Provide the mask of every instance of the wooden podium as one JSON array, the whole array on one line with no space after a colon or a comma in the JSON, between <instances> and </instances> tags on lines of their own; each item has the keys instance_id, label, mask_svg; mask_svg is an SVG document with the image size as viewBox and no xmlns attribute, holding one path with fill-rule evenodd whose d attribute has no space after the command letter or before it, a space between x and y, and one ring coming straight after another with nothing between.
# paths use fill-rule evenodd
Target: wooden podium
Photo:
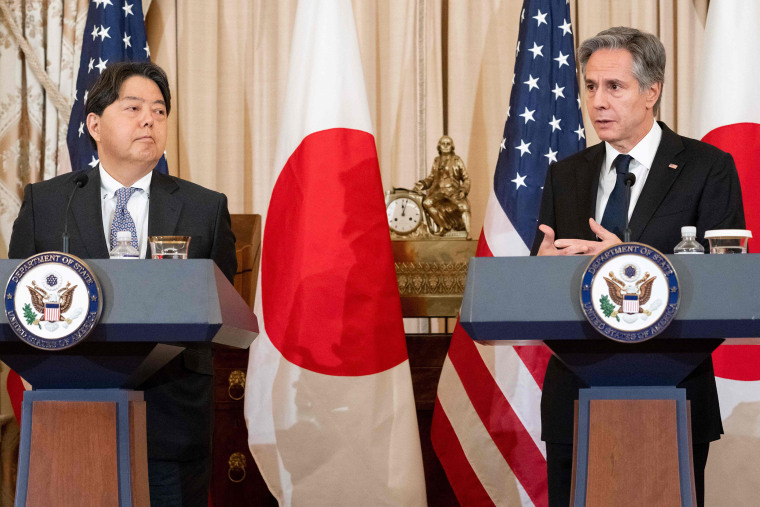
<instances>
[{"instance_id":1,"label":"wooden podium","mask_svg":"<svg viewBox=\"0 0 760 507\"><path fill-rule=\"evenodd\" d=\"M473 339L490 344L529 345L543 341L562 362L591 387L580 391L576 424L573 494L573 505L695 505L692 468L689 406L684 389L675 387L721 343L746 344L760 343L760 302L754 293L760 282L760 258L756 255L667 256L676 270L681 293L680 307L675 320L658 337L639 344L617 343L602 336L586 320L580 306L580 279L591 257L550 257L472 258L459 320Z\"/></svg>"},{"instance_id":2,"label":"wooden podium","mask_svg":"<svg viewBox=\"0 0 760 507\"><path fill-rule=\"evenodd\" d=\"M69 349L51 352L36 349L20 341L10 328L4 313L0 317L0 358L35 388L24 395L16 499L16 506L84 505L149 506L145 410L142 392L133 390L183 350L186 343L213 342L243 348L248 347L258 333L257 319L212 260L167 261L163 260L85 260L100 281L103 309L99 323L85 341ZM0 259L0 279L7 280L21 261Z\"/></svg>"}]
</instances>

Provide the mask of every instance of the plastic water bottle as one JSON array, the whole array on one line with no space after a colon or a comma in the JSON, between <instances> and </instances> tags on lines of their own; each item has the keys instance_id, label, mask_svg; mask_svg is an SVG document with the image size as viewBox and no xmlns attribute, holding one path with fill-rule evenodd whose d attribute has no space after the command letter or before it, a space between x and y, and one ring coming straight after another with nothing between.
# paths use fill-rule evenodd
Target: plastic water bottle
<instances>
[{"instance_id":1,"label":"plastic water bottle","mask_svg":"<svg viewBox=\"0 0 760 507\"><path fill-rule=\"evenodd\" d=\"M704 254L705 252L704 246L696 240L696 235L697 231L695 226L685 226L681 228L682 240L674 249L674 254Z\"/></svg>"},{"instance_id":2,"label":"plastic water bottle","mask_svg":"<svg viewBox=\"0 0 760 507\"><path fill-rule=\"evenodd\" d=\"M110 252L110 259L139 259L139 251L131 245L131 231L117 231L117 244Z\"/></svg>"}]
</instances>

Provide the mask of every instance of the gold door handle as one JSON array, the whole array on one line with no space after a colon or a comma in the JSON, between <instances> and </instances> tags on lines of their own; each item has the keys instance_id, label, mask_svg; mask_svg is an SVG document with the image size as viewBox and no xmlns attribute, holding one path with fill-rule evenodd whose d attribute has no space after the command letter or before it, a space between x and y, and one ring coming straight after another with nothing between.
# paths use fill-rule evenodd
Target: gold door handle
<instances>
[{"instance_id":1,"label":"gold door handle","mask_svg":"<svg viewBox=\"0 0 760 507\"><path fill-rule=\"evenodd\" d=\"M243 399L245 392L245 388L246 376L244 372L240 370L233 370L228 377L228 397L236 401Z\"/></svg>"},{"instance_id":2,"label":"gold door handle","mask_svg":"<svg viewBox=\"0 0 760 507\"><path fill-rule=\"evenodd\" d=\"M229 469L228 470L228 477L231 482L236 483L242 482L246 476L245 465L246 467L246 458L244 454L240 452L236 452L231 454L228 460Z\"/></svg>"}]
</instances>

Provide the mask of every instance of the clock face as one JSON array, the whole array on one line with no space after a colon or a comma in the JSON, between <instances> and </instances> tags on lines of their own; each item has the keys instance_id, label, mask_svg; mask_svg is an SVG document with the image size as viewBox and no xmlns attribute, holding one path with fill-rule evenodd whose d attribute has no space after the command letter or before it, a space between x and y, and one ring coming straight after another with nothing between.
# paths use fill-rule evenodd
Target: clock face
<instances>
[{"instance_id":1,"label":"clock face","mask_svg":"<svg viewBox=\"0 0 760 507\"><path fill-rule=\"evenodd\" d=\"M406 234L415 230L421 222L421 213L419 205L413 199L406 197L400 197L390 202L387 207L387 216L390 229L396 233L401 234Z\"/></svg>"}]
</instances>

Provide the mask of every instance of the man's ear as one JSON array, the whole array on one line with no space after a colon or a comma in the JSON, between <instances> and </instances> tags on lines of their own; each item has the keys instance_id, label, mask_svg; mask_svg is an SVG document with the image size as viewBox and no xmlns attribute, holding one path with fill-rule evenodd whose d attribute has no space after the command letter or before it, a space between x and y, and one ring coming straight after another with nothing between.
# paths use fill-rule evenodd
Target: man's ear
<instances>
[{"instance_id":1,"label":"man's ear","mask_svg":"<svg viewBox=\"0 0 760 507\"><path fill-rule=\"evenodd\" d=\"M100 121L101 117L93 113L89 113L86 120L87 128L89 132L92 137L96 142L100 142L100 129L101 125Z\"/></svg>"},{"instance_id":2,"label":"man's ear","mask_svg":"<svg viewBox=\"0 0 760 507\"><path fill-rule=\"evenodd\" d=\"M662 83L656 82L649 87L646 92L647 96L647 106L652 110L657 101L661 94L662 90Z\"/></svg>"}]
</instances>

